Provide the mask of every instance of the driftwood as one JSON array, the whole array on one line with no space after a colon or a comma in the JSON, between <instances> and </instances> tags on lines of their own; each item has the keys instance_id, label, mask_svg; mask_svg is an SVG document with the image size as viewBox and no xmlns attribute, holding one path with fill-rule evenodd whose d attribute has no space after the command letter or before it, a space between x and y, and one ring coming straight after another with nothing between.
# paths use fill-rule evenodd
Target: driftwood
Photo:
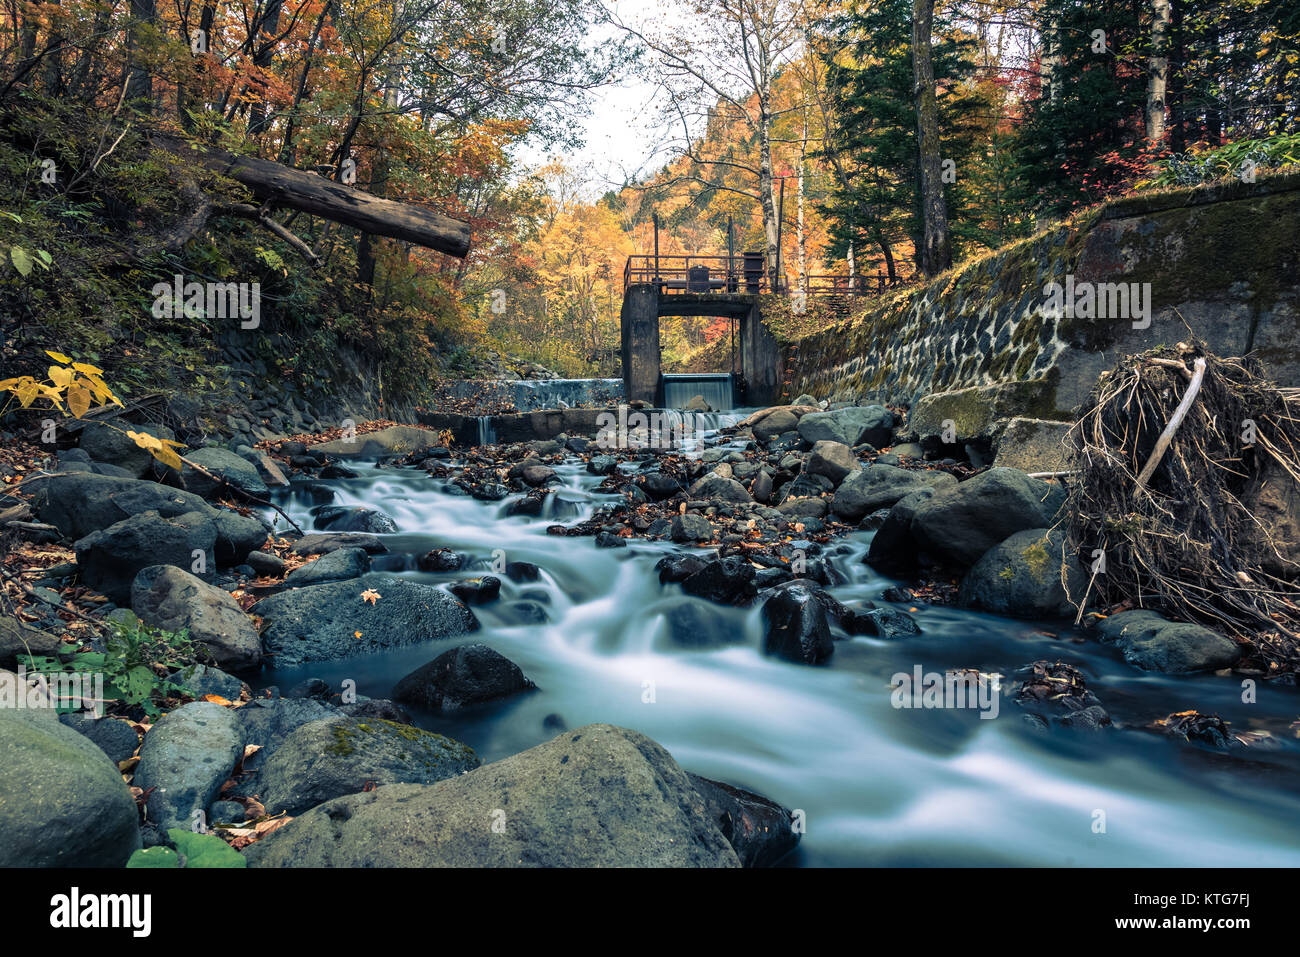
<instances>
[{"instance_id":1,"label":"driftwood","mask_svg":"<svg viewBox=\"0 0 1300 957\"><path fill-rule=\"evenodd\" d=\"M355 188L332 181L314 173L291 168L269 160L239 155L215 148L200 150L178 140L159 137L154 142L191 162L240 182L265 204L277 208L292 209L346 225L366 233L405 241L461 258L466 256L470 248L471 232L469 224L419 206L378 197Z\"/></svg>"}]
</instances>

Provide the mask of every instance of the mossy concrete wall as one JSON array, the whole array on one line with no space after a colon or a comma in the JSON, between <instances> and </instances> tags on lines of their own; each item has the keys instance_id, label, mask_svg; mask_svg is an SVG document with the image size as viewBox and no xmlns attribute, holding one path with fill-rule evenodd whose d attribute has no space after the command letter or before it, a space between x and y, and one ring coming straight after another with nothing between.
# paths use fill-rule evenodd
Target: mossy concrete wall
<instances>
[{"instance_id":1,"label":"mossy concrete wall","mask_svg":"<svg viewBox=\"0 0 1300 957\"><path fill-rule=\"evenodd\" d=\"M1051 412L1064 416L1085 398L1099 374L1126 355L1182 340L1192 331L1220 355L1258 354L1281 386L1300 386L1300 175L1150 194L1109 203L1033 237L1005 246L916 290L895 294L867 306L863 312L794 343L789 361L789 394L808 392L823 399L887 401L909 405L928 393L1000 382L1044 378L1052 383ZM1068 274L1078 283L1151 283L1151 326L1137 330L1129 318L1097 319L1054 317L1043 290L1048 282L1064 283Z\"/></svg>"}]
</instances>

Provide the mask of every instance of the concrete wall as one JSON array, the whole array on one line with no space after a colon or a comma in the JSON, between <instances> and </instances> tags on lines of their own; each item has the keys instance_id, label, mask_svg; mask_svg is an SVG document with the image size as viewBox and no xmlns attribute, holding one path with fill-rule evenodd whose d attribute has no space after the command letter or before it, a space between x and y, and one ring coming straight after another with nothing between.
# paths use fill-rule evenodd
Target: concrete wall
<instances>
[{"instance_id":1,"label":"concrete wall","mask_svg":"<svg viewBox=\"0 0 1300 957\"><path fill-rule=\"evenodd\" d=\"M863 313L799 341L791 354L790 391L843 400L874 400L910 404L923 394L997 382L1046 378L1054 389L1040 415L1063 416L1086 397L1098 374L1129 354L1185 339L1191 330L1221 356L1257 352L1279 384L1300 387L1300 175L1240 184L1147 195L1115 202L1036 236L998 250L923 287L870 304ZM1056 317L1047 306L1044 288L1049 281L1064 282L1068 275L1077 283L1149 283L1152 306L1149 328L1135 329L1131 318Z\"/></svg>"}]
</instances>

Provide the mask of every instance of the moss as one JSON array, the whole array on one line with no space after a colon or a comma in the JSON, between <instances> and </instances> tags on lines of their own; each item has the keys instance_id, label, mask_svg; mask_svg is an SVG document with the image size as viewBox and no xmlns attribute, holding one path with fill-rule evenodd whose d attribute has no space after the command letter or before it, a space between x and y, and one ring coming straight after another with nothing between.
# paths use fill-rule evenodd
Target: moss
<instances>
[{"instance_id":1,"label":"moss","mask_svg":"<svg viewBox=\"0 0 1300 957\"><path fill-rule=\"evenodd\" d=\"M1021 555L1031 576L1040 584L1046 583L1050 566L1050 557L1046 547L1047 538L1034 543L1022 550Z\"/></svg>"}]
</instances>

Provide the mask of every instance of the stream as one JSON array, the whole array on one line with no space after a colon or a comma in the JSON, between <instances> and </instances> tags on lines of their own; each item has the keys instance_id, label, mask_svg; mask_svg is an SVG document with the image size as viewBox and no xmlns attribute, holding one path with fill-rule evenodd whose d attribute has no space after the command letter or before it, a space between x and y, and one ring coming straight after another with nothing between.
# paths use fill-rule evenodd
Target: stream
<instances>
[{"instance_id":1,"label":"stream","mask_svg":"<svg viewBox=\"0 0 1300 957\"><path fill-rule=\"evenodd\" d=\"M1213 750L1141 729L1155 717L1187 709L1218 713L1238 732L1264 721L1273 729L1300 718L1295 689L1259 683L1257 703L1243 704L1240 678L1211 675L1176 677L1138 672L1110 648L1079 638L1067 622L1021 622L953 608L915 606L924 635L899 641L860 637L839 641L828 665L809 668L762 655L761 600L749 609L730 608L685 596L678 585L660 586L654 563L676 545L633 540L627 548L597 549L590 538L547 536L547 525L575 522L618 497L593 491L600 480L573 460L557 468L560 480L542 518L504 517L505 505L446 493L444 482L416 469L349 463L359 478L329 481L337 505L374 507L392 516L402 532L384 537L390 552L375 557L374 570L433 584L488 574L493 560L533 562L543 570L539 582L503 581L500 601L473 609L483 628L469 637L265 673L263 683L285 688L313 676L337 686L351 678L364 696L387 698L397 680L459 642L484 642L517 663L541 690L453 717L414 712L419 725L473 745L485 763L509 756L583 724L601 722L634 728L662 744L685 770L751 789L804 814L807 830L789 866L1041 865L1046 866L1294 866L1300 863L1300 740L1275 733L1273 748ZM896 709L891 703L891 675L963 667L1005 675L1004 690L1023 666L1040 658L1077 665L1119 726L1099 732L1032 728L1005 690L992 721L973 710ZM893 583L861 563L872 533L854 532L824 550L846 581L827 590L841 601L876 599ZM679 647L670 638L667 614L689 602L708 627L732 632L734 643L705 649ZM415 570L415 558L434 547L449 547L476 560L458 573L434 574ZM305 528L311 528L310 504L285 494L280 503Z\"/></svg>"}]
</instances>

